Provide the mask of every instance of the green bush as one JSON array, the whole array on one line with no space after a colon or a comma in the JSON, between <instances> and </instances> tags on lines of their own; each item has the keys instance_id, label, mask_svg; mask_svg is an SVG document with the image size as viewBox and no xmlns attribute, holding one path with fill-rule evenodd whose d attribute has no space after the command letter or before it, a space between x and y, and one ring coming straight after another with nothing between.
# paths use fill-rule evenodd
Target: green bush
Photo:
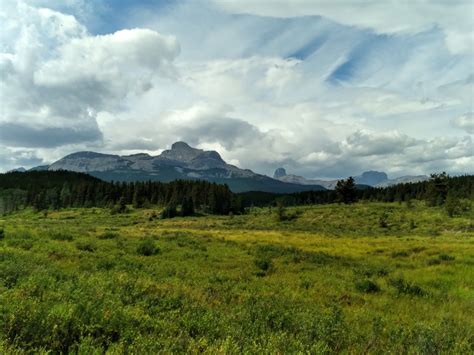
<instances>
[{"instance_id":1,"label":"green bush","mask_svg":"<svg viewBox=\"0 0 474 355\"><path fill-rule=\"evenodd\" d=\"M139 255L146 256L151 256L156 254L159 253L160 249L156 246L154 241L151 238L147 238L140 243L137 248L137 252Z\"/></svg>"},{"instance_id":2,"label":"green bush","mask_svg":"<svg viewBox=\"0 0 474 355\"><path fill-rule=\"evenodd\" d=\"M395 258L400 257L408 257L409 255L410 254L406 251L395 251L391 253L391 257Z\"/></svg>"},{"instance_id":3,"label":"green bush","mask_svg":"<svg viewBox=\"0 0 474 355\"><path fill-rule=\"evenodd\" d=\"M107 240L114 239L119 237L119 234L114 232L107 231L97 236L97 238L103 240Z\"/></svg>"},{"instance_id":4,"label":"green bush","mask_svg":"<svg viewBox=\"0 0 474 355\"><path fill-rule=\"evenodd\" d=\"M375 282L369 279L363 279L365 280L360 280L356 281L355 286L356 290L360 292L369 293L376 293L380 291L380 289L379 285Z\"/></svg>"},{"instance_id":5,"label":"green bush","mask_svg":"<svg viewBox=\"0 0 474 355\"><path fill-rule=\"evenodd\" d=\"M53 240L64 241L71 241L75 238L70 233L62 232L54 232L50 234L50 238Z\"/></svg>"},{"instance_id":6,"label":"green bush","mask_svg":"<svg viewBox=\"0 0 474 355\"><path fill-rule=\"evenodd\" d=\"M163 209L160 215L161 219L167 219L176 217L178 215L176 207L173 205L169 205Z\"/></svg>"},{"instance_id":7,"label":"green bush","mask_svg":"<svg viewBox=\"0 0 474 355\"><path fill-rule=\"evenodd\" d=\"M270 258L263 256L259 257L257 257L254 261L255 266L259 269L257 272L257 276L264 276L273 271L274 266L272 261Z\"/></svg>"},{"instance_id":8,"label":"green bush","mask_svg":"<svg viewBox=\"0 0 474 355\"><path fill-rule=\"evenodd\" d=\"M95 243L94 245L93 243L86 241L82 241L77 243L76 242L76 247L78 250L90 252L94 252L96 249Z\"/></svg>"},{"instance_id":9,"label":"green bush","mask_svg":"<svg viewBox=\"0 0 474 355\"><path fill-rule=\"evenodd\" d=\"M383 212L379 217L379 227L382 228L387 228L389 227L388 222L389 215L385 212Z\"/></svg>"},{"instance_id":10,"label":"green bush","mask_svg":"<svg viewBox=\"0 0 474 355\"><path fill-rule=\"evenodd\" d=\"M443 254L439 254L438 259L442 261L451 261L455 260L455 257L448 254L442 253Z\"/></svg>"},{"instance_id":11,"label":"green bush","mask_svg":"<svg viewBox=\"0 0 474 355\"><path fill-rule=\"evenodd\" d=\"M407 281L400 277L401 278L391 279L389 283L392 286L396 289L398 294L404 294L416 296L423 296L427 295L427 292L423 290L420 286L413 283Z\"/></svg>"}]
</instances>

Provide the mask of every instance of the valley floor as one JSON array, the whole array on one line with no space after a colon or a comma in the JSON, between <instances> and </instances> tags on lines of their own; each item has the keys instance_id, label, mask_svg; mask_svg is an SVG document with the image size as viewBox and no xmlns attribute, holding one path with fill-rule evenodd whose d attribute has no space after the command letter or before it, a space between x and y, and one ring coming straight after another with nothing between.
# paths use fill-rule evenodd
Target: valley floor
<instances>
[{"instance_id":1,"label":"valley floor","mask_svg":"<svg viewBox=\"0 0 474 355\"><path fill-rule=\"evenodd\" d=\"M352 206L330 205L288 209L298 217L287 222L277 222L275 209L255 209L247 215L193 217L162 220L156 217L159 211L148 209L113 215L106 209L71 209L43 214L27 210L0 218L0 287L0 353L44 352L113 353L201 352L216 353L302 353L449 353L466 354L474 352L474 238L473 211L450 219L442 208L428 208L419 202L409 206L401 204L361 203Z\"/></svg>"}]
</instances>

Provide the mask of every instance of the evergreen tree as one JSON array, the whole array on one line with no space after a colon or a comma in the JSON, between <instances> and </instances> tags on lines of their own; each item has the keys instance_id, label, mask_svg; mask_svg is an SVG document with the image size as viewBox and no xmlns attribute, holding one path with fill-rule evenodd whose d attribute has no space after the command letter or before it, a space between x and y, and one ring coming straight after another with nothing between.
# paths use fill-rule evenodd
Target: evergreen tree
<instances>
[{"instance_id":1,"label":"evergreen tree","mask_svg":"<svg viewBox=\"0 0 474 355\"><path fill-rule=\"evenodd\" d=\"M449 191L446 198L445 203L445 209L449 217L452 217L459 212L460 206L460 202L459 200L452 191Z\"/></svg>"},{"instance_id":2,"label":"evergreen tree","mask_svg":"<svg viewBox=\"0 0 474 355\"><path fill-rule=\"evenodd\" d=\"M194 204L191 196L185 196L183 199L181 206L181 216L185 217L186 216L191 216L195 213L194 208Z\"/></svg>"},{"instance_id":3,"label":"evergreen tree","mask_svg":"<svg viewBox=\"0 0 474 355\"><path fill-rule=\"evenodd\" d=\"M431 174L426 193L426 198L428 206L438 206L442 205L445 201L447 196L449 184L449 177L445 171L440 174Z\"/></svg>"},{"instance_id":4,"label":"evergreen tree","mask_svg":"<svg viewBox=\"0 0 474 355\"><path fill-rule=\"evenodd\" d=\"M335 190L336 193L338 197L338 202L341 202L346 204L350 204L356 202L357 198L357 195L354 180L352 177L347 178L349 179L343 180L339 180L336 185Z\"/></svg>"}]
</instances>

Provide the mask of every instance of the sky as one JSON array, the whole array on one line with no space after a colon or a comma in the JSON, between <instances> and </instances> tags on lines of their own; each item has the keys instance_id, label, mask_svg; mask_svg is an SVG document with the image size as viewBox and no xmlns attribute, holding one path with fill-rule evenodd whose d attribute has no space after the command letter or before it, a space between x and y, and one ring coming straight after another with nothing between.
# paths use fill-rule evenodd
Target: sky
<instances>
[{"instance_id":1,"label":"sky","mask_svg":"<svg viewBox=\"0 0 474 355\"><path fill-rule=\"evenodd\" d=\"M278 167L308 178L340 178L370 170L386 171L390 177L446 171L451 174L474 173L474 1L309 0L178 0L0 0L0 171L49 164L70 153L84 150L124 155L140 152L156 155L176 141L184 141L199 148L217 150L228 163L269 175Z\"/></svg>"}]
</instances>

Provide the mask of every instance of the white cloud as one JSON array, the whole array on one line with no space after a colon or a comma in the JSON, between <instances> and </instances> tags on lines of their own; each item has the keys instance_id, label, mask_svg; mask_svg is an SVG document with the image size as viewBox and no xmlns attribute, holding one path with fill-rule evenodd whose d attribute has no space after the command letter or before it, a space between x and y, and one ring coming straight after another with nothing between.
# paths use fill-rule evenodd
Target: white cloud
<instances>
[{"instance_id":1,"label":"white cloud","mask_svg":"<svg viewBox=\"0 0 474 355\"><path fill-rule=\"evenodd\" d=\"M454 127L465 130L467 133L474 134L474 113L472 112L468 112L456 118L451 120L451 123Z\"/></svg>"},{"instance_id":2,"label":"white cloud","mask_svg":"<svg viewBox=\"0 0 474 355\"><path fill-rule=\"evenodd\" d=\"M47 147L101 141L102 134L96 122L97 111L112 111L123 110L126 97L139 96L151 88L155 78L165 77L170 78L176 74L172 62L179 53L179 45L174 37L163 35L148 29L138 29L123 30L107 35L92 35L72 16L45 8L37 8L21 1L2 3L0 14L4 26L0 36L0 67L2 74L0 81L0 95L2 99L0 121L2 132L1 143L21 147Z\"/></svg>"},{"instance_id":3,"label":"white cloud","mask_svg":"<svg viewBox=\"0 0 474 355\"><path fill-rule=\"evenodd\" d=\"M72 39L57 49L57 57L42 63L34 74L35 84L43 86L60 86L77 85L82 82L95 83L104 83L109 87L113 85L118 85L122 86L121 90L125 92L131 89L129 85L133 77L140 86L139 90L151 85L150 78L154 73L159 72L168 75L173 72L172 62L179 53L179 47L174 37L162 35L154 31L146 29L133 29L131 30L121 30L109 35L97 36L86 36Z\"/></svg>"},{"instance_id":4,"label":"white cloud","mask_svg":"<svg viewBox=\"0 0 474 355\"><path fill-rule=\"evenodd\" d=\"M98 24L83 22L89 17L109 20L105 12L94 15L99 4L82 0L55 1L29 0L23 2L4 1L0 8L0 69L1 73L0 144L12 154L35 151L36 156L49 162L77 150L94 150L124 154L145 151L154 155L180 138L202 148L217 149L226 160L269 175L277 166L284 165L291 172L312 177L341 177L371 169L385 170L393 175L431 172L443 169L450 171L470 171L472 141L459 135L459 129L470 130L463 113L472 111L472 53L461 48L466 42L459 24L451 25L452 11L459 11L460 5L446 11L446 19L433 20L443 3L431 5L416 4L417 10L430 9L423 19L406 4L365 2L364 7L359 3L318 2L260 2L218 3L232 12L245 12L278 17L236 16L196 1L180 2L163 12L148 11L144 3L137 12L131 5L129 18L112 18L123 23L104 23L99 34L89 33ZM345 24L374 28L388 36L314 17L293 18L302 14L320 14ZM449 35L448 43L458 41L456 56L447 50L445 40ZM121 6L111 3L109 11L118 12ZM0 159L0 169L13 162ZM50 7L57 10L41 9L36 6ZM63 10L76 16L64 15Z\"/></svg>"},{"instance_id":5,"label":"white cloud","mask_svg":"<svg viewBox=\"0 0 474 355\"><path fill-rule=\"evenodd\" d=\"M326 17L342 24L373 29L380 33L417 33L438 26L444 30L446 43L449 49L454 53L473 52L474 48L474 37L473 24L474 2L463 0L440 1L432 0L397 1L357 0L350 1L342 0L325 0L321 1L307 0L265 0L261 1L243 0L233 0L219 1L215 0L216 5L232 13L244 13L286 18L291 17L314 15Z\"/></svg>"}]
</instances>

